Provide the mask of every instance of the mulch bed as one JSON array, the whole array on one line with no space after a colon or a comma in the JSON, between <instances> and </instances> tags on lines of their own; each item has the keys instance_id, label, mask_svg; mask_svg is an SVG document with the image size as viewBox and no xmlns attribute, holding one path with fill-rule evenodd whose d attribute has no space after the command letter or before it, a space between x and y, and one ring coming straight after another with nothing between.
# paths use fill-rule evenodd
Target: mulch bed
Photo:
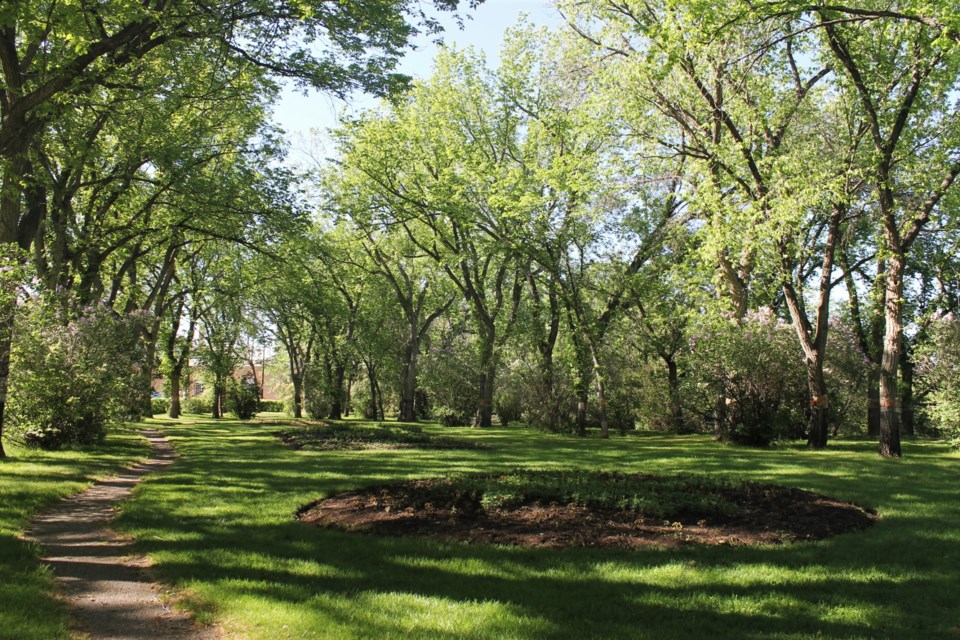
<instances>
[{"instance_id":1,"label":"mulch bed","mask_svg":"<svg viewBox=\"0 0 960 640\"><path fill-rule=\"evenodd\" d=\"M557 503L524 505L516 508L467 511L432 506L416 509L403 506L400 496L408 499L413 488L428 489L434 480L428 479L373 487L344 493L306 505L296 515L300 521L314 526L388 536L422 536L478 543L559 548L575 546L635 548L652 546L673 547L690 544L726 545L771 544L823 539L843 533L862 530L872 525L879 517L873 510L807 491L775 485L750 483L724 489L725 497L738 506L737 514L706 518L687 513L683 517L652 520L636 512Z\"/></svg>"},{"instance_id":2,"label":"mulch bed","mask_svg":"<svg viewBox=\"0 0 960 640\"><path fill-rule=\"evenodd\" d=\"M272 433L287 446L296 450L323 451L372 450L486 450L492 448L486 445L469 441L426 433L417 428L408 428L383 425L370 427L335 424L319 421L276 421L256 423L266 425L285 426L289 428Z\"/></svg>"}]
</instances>

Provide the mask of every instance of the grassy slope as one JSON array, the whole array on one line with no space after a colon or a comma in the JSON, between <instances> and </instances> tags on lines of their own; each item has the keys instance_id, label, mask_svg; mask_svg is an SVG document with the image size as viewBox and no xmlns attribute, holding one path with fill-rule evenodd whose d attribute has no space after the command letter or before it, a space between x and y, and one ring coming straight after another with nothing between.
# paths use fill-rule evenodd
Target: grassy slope
<instances>
[{"instance_id":1,"label":"grassy slope","mask_svg":"<svg viewBox=\"0 0 960 640\"><path fill-rule=\"evenodd\" d=\"M37 561L38 549L36 545L22 541L18 537L36 511L64 497L81 491L95 479L111 476L120 469L144 457L148 450L147 442L130 428L111 435L103 446L88 452L73 451L54 453L23 450L4 442L9 458L0 461L0 637L20 640L62 638L67 636L67 615L62 605L52 596L53 584L50 573Z\"/></svg>"},{"instance_id":2,"label":"grassy slope","mask_svg":"<svg viewBox=\"0 0 960 640\"><path fill-rule=\"evenodd\" d=\"M605 441L544 436L522 429L442 430L497 447L482 451L416 451L296 452L277 443L269 433L277 428L224 423L170 424L164 427L182 456L172 469L143 483L119 520L121 528L136 536L163 578L190 591L187 603L205 619L223 622L231 636L258 638L749 638L918 638L957 637L952 629L960 624L960 510L957 458L938 445L907 443L904 461L879 460L873 442L832 443L828 452L814 453L796 449L757 451L718 446L705 437L643 436ZM655 472L694 471L789 484L879 508L884 518L872 530L822 542L780 547L622 551L589 549L539 550L370 537L313 529L294 522L293 511L309 500L365 484L456 471L490 471L522 466L563 467Z\"/></svg>"}]
</instances>

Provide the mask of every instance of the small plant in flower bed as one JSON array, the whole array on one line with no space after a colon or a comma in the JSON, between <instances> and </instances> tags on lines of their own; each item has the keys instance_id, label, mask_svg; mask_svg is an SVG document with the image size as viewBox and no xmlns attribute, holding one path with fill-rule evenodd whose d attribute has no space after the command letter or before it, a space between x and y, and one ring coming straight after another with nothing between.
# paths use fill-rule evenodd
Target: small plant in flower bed
<instances>
[{"instance_id":1,"label":"small plant in flower bed","mask_svg":"<svg viewBox=\"0 0 960 640\"><path fill-rule=\"evenodd\" d=\"M482 447L476 444L448 437L435 436L425 432L420 427L409 425L389 425L381 423L377 425L355 425L343 423L322 423L296 427L281 431L277 435L288 444L296 448L308 450L383 449L477 449Z\"/></svg>"},{"instance_id":2,"label":"small plant in flower bed","mask_svg":"<svg viewBox=\"0 0 960 640\"><path fill-rule=\"evenodd\" d=\"M731 497L741 485L729 481L695 475L667 476L580 471L515 471L510 473L482 475L464 475L404 483L390 488L392 507L398 509L431 507L469 513L499 509L510 509L530 505L575 505L595 509L633 512L648 518L671 519L734 516L740 509Z\"/></svg>"}]
</instances>

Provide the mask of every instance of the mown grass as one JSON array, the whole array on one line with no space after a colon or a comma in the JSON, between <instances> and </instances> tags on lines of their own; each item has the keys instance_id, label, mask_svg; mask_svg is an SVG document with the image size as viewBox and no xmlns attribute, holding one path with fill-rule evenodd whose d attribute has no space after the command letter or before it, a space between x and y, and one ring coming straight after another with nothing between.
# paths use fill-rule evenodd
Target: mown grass
<instances>
[{"instance_id":1,"label":"mown grass","mask_svg":"<svg viewBox=\"0 0 960 640\"><path fill-rule=\"evenodd\" d=\"M9 457L0 461L0 637L21 640L45 640L68 637L68 617L63 605L53 596L53 576L37 560L39 552L37 545L24 541L19 537L36 512L64 497L81 491L97 479L111 476L124 467L144 458L148 451L147 441L137 434L133 426L111 434L103 445L89 451L68 451L53 453L23 449L6 440L4 445Z\"/></svg>"},{"instance_id":2,"label":"mown grass","mask_svg":"<svg viewBox=\"0 0 960 640\"><path fill-rule=\"evenodd\" d=\"M277 427L227 421L159 422L182 456L170 470L147 478L124 509L118 523L153 560L155 573L189 594L183 603L203 620L222 623L231 638L285 638L919 638L956 637L960 618L960 509L957 456L939 444L907 442L903 461L880 460L871 441L834 442L824 453L788 448L760 451L721 446L702 436L645 435L607 441L541 435L526 429L424 429L491 446L485 450L293 451L270 435ZM585 469L666 474L692 472L739 480L780 483L830 495L878 509L883 518L871 529L815 543L757 547L689 547L671 550L526 549L356 535L304 526L293 519L298 507L317 498L360 486L431 475L498 472L518 468Z\"/></svg>"}]
</instances>

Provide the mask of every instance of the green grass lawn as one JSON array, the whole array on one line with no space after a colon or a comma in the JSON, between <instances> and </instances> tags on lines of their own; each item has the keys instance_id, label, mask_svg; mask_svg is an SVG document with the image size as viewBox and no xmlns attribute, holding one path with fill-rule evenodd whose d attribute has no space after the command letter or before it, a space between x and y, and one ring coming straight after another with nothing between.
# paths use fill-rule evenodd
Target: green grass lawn
<instances>
[{"instance_id":1,"label":"green grass lawn","mask_svg":"<svg viewBox=\"0 0 960 640\"><path fill-rule=\"evenodd\" d=\"M960 638L960 508L957 457L940 444L906 442L903 461L879 459L874 442L834 442L826 452L808 452L797 447L763 451L721 446L702 436L641 435L607 440L549 436L518 428L484 430L424 428L493 447L473 450L294 451L270 435L279 428L226 421L157 421L182 456L172 468L141 483L117 523L153 561L157 575L187 593L183 603L204 620L223 623L229 638L660 638ZM316 498L368 484L432 475L497 471L518 468L578 468L656 473L693 472L790 485L831 495L878 509L883 518L869 530L816 543L745 548L691 546L677 550L526 549L356 535L307 527L294 521L295 509Z\"/></svg>"},{"instance_id":2,"label":"green grass lawn","mask_svg":"<svg viewBox=\"0 0 960 640\"><path fill-rule=\"evenodd\" d=\"M64 497L84 490L94 479L109 477L124 467L144 458L148 451L147 442L131 427L111 434L102 446L91 452L72 451L49 453L21 449L9 442L3 442L10 458L0 460L0 637L20 640L66 638L68 619L63 607L53 596L53 579L37 560L39 550L35 544L25 542L18 537L34 513Z\"/></svg>"}]
</instances>

